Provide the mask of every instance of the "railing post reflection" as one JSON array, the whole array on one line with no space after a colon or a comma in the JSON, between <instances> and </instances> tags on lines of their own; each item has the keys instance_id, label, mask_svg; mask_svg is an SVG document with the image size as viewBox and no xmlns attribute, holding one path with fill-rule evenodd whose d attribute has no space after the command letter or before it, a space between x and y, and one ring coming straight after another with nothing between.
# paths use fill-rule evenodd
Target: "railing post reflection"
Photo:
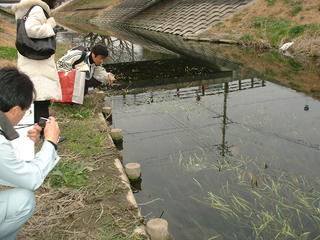
<instances>
[{"instance_id":1,"label":"railing post reflection","mask_svg":"<svg viewBox=\"0 0 320 240\"><path fill-rule=\"evenodd\" d=\"M132 59L133 63L135 60L134 49L134 45L135 44L131 43L131 49Z\"/></svg>"},{"instance_id":2,"label":"railing post reflection","mask_svg":"<svg viewBox=\"0 0 320 240\"><path fill-rule=\"evenodd\" d=\"M229 83L227 82L225 83L224 84L224 95L223 112L223 116L222 133L222 138L221 151L221 155L224 156L225 156L226 141L225 136L226 138L226 133L227 115L227 100L229 89Z\"/></svg>"}]
</instances>

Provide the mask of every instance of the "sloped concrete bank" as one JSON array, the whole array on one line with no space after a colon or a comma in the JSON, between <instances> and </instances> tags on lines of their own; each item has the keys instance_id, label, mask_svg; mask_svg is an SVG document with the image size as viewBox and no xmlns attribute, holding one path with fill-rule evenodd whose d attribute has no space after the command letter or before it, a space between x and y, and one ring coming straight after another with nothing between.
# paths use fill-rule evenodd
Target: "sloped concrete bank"
<instances>
[{"instance_id":1,"label":"sloped concrete bank","mask_svg":"<svg viewBox=\"0 0 320 240\"><path fill-rule=\"evenodd\" d=\"M253 0L200 0L196 1L190 0L181 1L179 0L167 1L157 0L153 1L147 0L126 0L116 6L93 19L91 22L95 24L108 24L112 23L125 24L131 27L142 28L146 30L162 32L167 33L184 36L194 36L222 21L227 17L232 14L239 11Z\"/></svg>"},{"instance_id":2,"label":"sloped concrete bank","mask_svg":"<svg viewBox=\"0 0 320 240\"><path fill-rule=\"evenodd\" d=\"M187 0L102 0L92 3L82 2L79 0L74 0L73 2L58 10L56 14L62 21L67 15L68 20L81 22L85 21L89 21L93 24L101 26L108 24L114 24L127 26L140 29L183 36L185 40L202 41L217 43L240 44L249 48L262 49L277 49L282 46L285 42L291 41L295 42L290 50L293 55L300 56L308 56L315 57L320 56L319 33L319 23L320 19L318 4L311 0L303 1L295 1L291 0L285 1L245 0L199 0L199 1ZM266 29L257 27L262 22L270 24L271 31L276 30L278 24L284 23L288 26L280 32L266 33ZM267 35L273 35L280 38L276 41ZM91 10L96 7L100 10ZM284 31L288 33L283 35Z\"/></svg>"}]
</instances>

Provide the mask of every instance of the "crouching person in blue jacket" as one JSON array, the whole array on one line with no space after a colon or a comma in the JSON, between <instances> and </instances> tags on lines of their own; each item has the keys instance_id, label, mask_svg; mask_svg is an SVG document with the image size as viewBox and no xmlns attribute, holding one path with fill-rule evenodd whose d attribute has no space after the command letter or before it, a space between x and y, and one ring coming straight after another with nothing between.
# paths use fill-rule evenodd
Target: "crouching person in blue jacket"
<instances>
[{"instance_id":1,"label":"crouching person in blue jacket","mask_svg":"<svg viewBox=\"0 0 320 240\"><path fill-rule=\"evenodd\" d=\"M50 117L44 129L44 141L41 149L35 156L35 158L28 161L17 159L11 141L15 139L19 136L14 127L23 117L26 111L31 105L35 93L33 84L27 75L18 71L16 68L10 67L0 69L0 185L11 187L10 189L0 191L0 240L11 240L15 239L20 229L27 220L33 215L35 208L35 196L33 191L40 187L47 175L52 170L59 160L56 150L60 130L55 118ZM28 137L34 141L38 141L41 127L35 124L32 129L28 131Z\"/></svg>"}]
</instances>

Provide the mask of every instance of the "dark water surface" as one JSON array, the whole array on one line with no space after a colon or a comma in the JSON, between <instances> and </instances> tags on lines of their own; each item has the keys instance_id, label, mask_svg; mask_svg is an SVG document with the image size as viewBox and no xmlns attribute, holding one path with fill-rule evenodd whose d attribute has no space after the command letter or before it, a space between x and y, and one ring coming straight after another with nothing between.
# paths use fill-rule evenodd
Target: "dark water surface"
<instances>
[{"instance_id":1,"label":"dark water surface","mask_svg":"<svg viewBox=\"0 0 320 240\"><path fill-rule=\"evenodd\" d=\"M122 35L127 37L131 42L111 37L98 38L108 45L111 53L108 63L120 63L105 66L115 72L119 83L117 94L109 97L108 101L113 110L113 126L124 130L123 155L123 163L136 162L142 164L142 181L141 190L135 196L143 214L147 219L160 216L169 221L169 229L176 240L227 239L320 239L320 103L306 95L276 84L253 71L239 72L238 65L221 56L216 56L205 48L187 45L186 42L153 36L146 40L138 39L141 45L132 43L139 38L126 33ZM60 41L68 40L78 43L91 44L94 36L80 37L75 32L75 37L62 37ZM152 39L163 40L164 45L150 43ZM189 51L194 51L193 56L188 56Z\"/></svg>"},{"instance_id":2,"label":"dark water surface","mask_svg":"<svg viewBox=\"0 0 320 240\"><path fill-rule=\"evenodd\" d=\"M300 181L310 182L309 192L313 187L319 192L320 116L320 106L319 102L287 88L268 82L262 84L260 79L255 79L257 86L253 88L214 95L203 95L197 102L197 94L202 94L198 87L179 89L188 93L187 98L177 97L176 90L153 92L153 102L151 102L150 93L112 97L113 121L115 127L123 129L124 133L123 153L124 163L137 162L142 164L142 191L135 195L139 204L152 202L141 206L143 215L158 217L162 214L165 219L169 221L171 231L175 239L208 239L214 236L225 236L218 239L258 239L251 229L251 222L241 227L241 212L239 212L239 219L228 216L224 219L219 211L210 207L209 191L224 197L222 192L229 185L229 192L225 194L227 198L233 195L245 198L249 206L255 208L254 201L266 202L261 189L266 189L266 185L280 184L279 178L284 178L290 183L284 182L279 188L280 193L266 192L271 199L279 198L293 207L297 203L290 203L291 199L286 200L287 194L283 190L295 180L297 186L292 191L300 191ZM315 237L320 233L317 223L311 226L307 222L301 231L294 225L294 232L311 231ZM267 232L262 239L273 239L277 234ZM311 202L315 201L315 208L320 207L318 193ZM225 86L210 85L208 91ZM256 191L262 194L261 199L250 192ZM304 110L305 104L309 104L309 111ZM251 84L251 79L242 81ZM238 83L230 81L229 86ZM253 221L258 216L252 216Z\"/></svg>"}]
</instances>

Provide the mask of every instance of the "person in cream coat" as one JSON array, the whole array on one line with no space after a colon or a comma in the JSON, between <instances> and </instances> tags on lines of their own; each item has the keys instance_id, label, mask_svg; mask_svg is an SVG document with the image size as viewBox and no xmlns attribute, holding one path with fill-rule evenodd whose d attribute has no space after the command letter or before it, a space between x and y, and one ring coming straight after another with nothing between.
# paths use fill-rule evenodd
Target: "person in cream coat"
<instances>
[{"instance_id":1,"label":"person in cream coat","mask_svg":"<svg viewBox=\"0 0 320 240\"><path fill-rule=\"evenodd\" d=\"M50 99L61 100L61 88L55 62L54 55L47 59L41 60L35 60L25 57L18 53L18 58L17 65L18 69L28 75L34 84L36 92L36 97L34 101L34 112L35 122L38 123L40 117L48 118L49 112ZM31 38L47 38L55 35L54 28L56 24L54 18L47 18L44 12L45 10L50 16L50 8L52 8L53 0L22 0L18 3L13 5L12 9L15 14L16 19L21 19L33 5L34 6L30 12L25 24L27 35Z\"/></svg>"}]
</instances>

